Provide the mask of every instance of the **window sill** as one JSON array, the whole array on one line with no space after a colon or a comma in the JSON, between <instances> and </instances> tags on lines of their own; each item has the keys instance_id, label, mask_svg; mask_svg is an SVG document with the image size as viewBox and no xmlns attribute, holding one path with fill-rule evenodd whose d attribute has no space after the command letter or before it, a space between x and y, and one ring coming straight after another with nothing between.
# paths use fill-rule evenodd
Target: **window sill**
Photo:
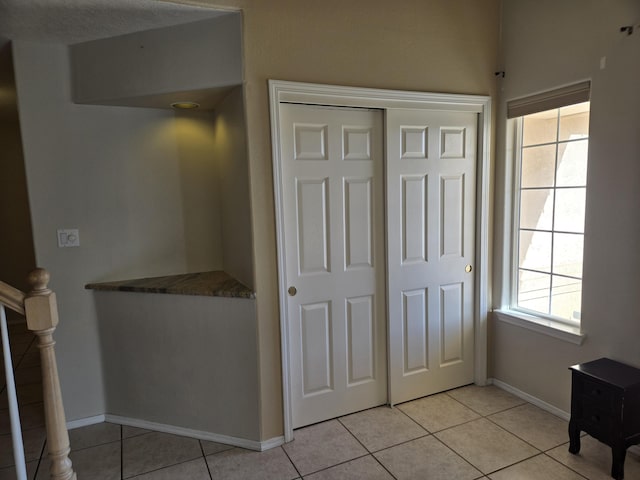
<instances>
[{"instance_id":1,"label":"window sill","mask_svg":"<svg viewBox=\"0 0 640 480\"><path fill-rule=\"evenodd\" d=\"M500 321L546 335L577 345L582 345L587 335L581 331L579 327L575 327L551 320L537 317L520 312L502 309L500 310L494 310L495 318Z\"/></svg>"}]
</instances>

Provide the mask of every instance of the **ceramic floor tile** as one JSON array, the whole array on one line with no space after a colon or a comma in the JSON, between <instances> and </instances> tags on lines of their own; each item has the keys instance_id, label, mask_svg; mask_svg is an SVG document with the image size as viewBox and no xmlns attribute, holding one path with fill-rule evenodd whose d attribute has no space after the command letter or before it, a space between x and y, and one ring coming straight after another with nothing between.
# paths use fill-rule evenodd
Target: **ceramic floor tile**
<instances>
[{"instance_id":1,"label":"ceramic floor tile","mask_svg":"<svg viewBox=\"0 0 640 480\"><path fill-rule=\"evenodd\" d=\"M208 456L206 460L213 479L238 480L291 480L299 477L298 473L285 453L280 446L263 452L257 452L236 448Z\"/></svg>"},{"instance_id":2,"label":"ceramic floor tile","mask_svg":"<svg viewBox=\"0 0 640 480\"><path fill-rule=\"evenodd\" d=\"M547 480L584 480L584 478L546 455L542 454L522 462L490 475L490 480L538 480L542 479Z\"/></svg>"},{"instance_id":3,"label":"ceramic floor tile","mask_svg":"<svg viewBox=\"0 0 640 480\"><path fill-rule=\"evenodd\" d=\"M16 391L18 399L18 406L28 405L36 403L42 403L43 401L42 384L28 384L24 385L16 386ZM8 393L6 389L0 395L0 409L8 409Z\"/></svg>"},{"instance_id":4,"label":"ceramic floor tile","mask_svg":"<svg viewBox=\"0 0 640 480\"><path fill-rule=\"evenodd\" d=\"M22 436L24 452L26 461L36 460L40 458L46 438L46 433L44 428L40 427L35 429L23 430ZM0 435L0 467L5 467L14 465L12 438L10 434Z\"/></svg>"},{"instance_id":5,"label":"ceramic floor tile","mask_svg":"<svg viewBox=\"0 0 640 480\"><path fill-rule=\"evenodd\" d=\"M378 452L374 455L397 480L405 480L426 479L433 480L468 480L480 478L483 474L432 436L428 436Z\"/></svg>"},{"instance_id":6,"label":"ceramic floor tile","mask_svg":"<svg viewBox=\"0 0 640 480\"><path fill-rule=\"evenodd\" d=\"M121 480L121 447L120 442L113 443L92 447L77 451L71 452L70 456L73 468L77 475L77 479L106 480ZM48 459L43 459L39 466L36 478L38 480L49 480L49 475L50 463Z\"/></svg>"},{"instance_id":7,"label":"ceramic floor tile","mask_svg":"<svg viewBox=\"0 0 640 480\"><path fill-rule=\"evenodd\" d=\"M526 404L493 415L488 418L502 427L512 433L539 449L544 451L562 444L568 441L568 422L540 409L530 404Z\"/></svg>"},{"instance_id":8,"label":"ceramic floor tile","mask_svg":"<svg viewBox=\"0 0 640 480\"><path fill-rule=\"evenodd\" d=\"M17 340L13 342L11 342L10 346L10 350L13 355L21 355L25 353L29 348L33 339L29 339L25 337L25 339L21 341Z\"/></svg>"},{"instance_id":9,"label":"ceramic floor tile","mask_svg":"<svg viewBox=\"0 0 640 480\"><path fill-rule=\"evenodd\" d=\"M7 324L8 330L11 335L21 333L25 333L29 332L25 318L21 316L19 320L13 321L9 318L9 314L7 314L8 319Z\"/></svg>"},{"instance_id":10,"label":"ceramic floor tile","mask_svg":"<svg viewBox=\"0 0 640 480\"><path fill-rule=\"evenodd\" d=\"M20 407L21 426L23 430L39 427L44 425L44 408L42 403L37 404L33 404ZM5 434L10 434L10 423L8 410L0 410L0 435Z\"/></svg>"},{"instance_id":11,"label":"ceramic floor tile","mask_svg":"<svg viewBox=\"0 0 640 480\"><path fill-rule=\"evenodd\" d=\"M41 362L40 353L38 350L33 350L31 347L18 361L14 361L14 368L22 367L26 367L39 366Z\"/></svg>"},{"instance_id":12,"label":"ceramic floor tile","mask_svg":"<svg viewBox=\"0 0 640 480\"><path fill-rule=\"evenodd\" d=\"M157 470L149 473L134 477L135 480L178 480L182 479L187 480L210 480L210 477L204 457L198 459Z\"/></svg>"},{"instance_id":13,"label":"ceramic floor tile","mask_svg":"<svg viewBox=\"0 0 640 480\"><path fill-rule=\"evenodd\" d=\"M547 454L570 468L591 480L610 480L611 464L612 460L611 449L604 444L589 436L585 436L581 438L581 449L578 455L574 455L568 452L568 443L547 452ZM640 479L640 458L628 452L626 458L624 466L625 478L627 480Z\"/></svg>"},{"instance_id":14,"label":"ceramic floor tile","mask_svg":"<svg viewBox=\"0 0 640 480\"><path fill-rule=\"evenodd\" d=\"M384 406L367 410L340 418L339 420L368 450L372 452L427 435L427 432L399 410Z\"/></svg>"},{"instance_id":15,"label":"ceramic floor tile","mask_svg":"<svg viewBox=\"0 0 640 480\"><path fill-rule=\"evenodd\" d=\"M380 464L376 459L369 455L369 456L359 458L346 463L341 464L305 477L305 480L393 480L393 478Z\"/></svg>"},{"instance_id":16,"label":"ceramic floor tile","mask_svg":"<svg viewBox=\"0 0 640 480\"><path fill-rule=\"evenodd\" d=\"M485 474L491 473L537 454L539 451L486 419L482 418L435 434L438 438Z\"/></svg>"},{"instance_id":17,"label":"ceramic floor tile","mask_svg":"<svg viewBox=\"0 0 640 480\"><path fill-rule=\"evenodd\" d=\"M198 440L180 436L156 432L129 438L123 440L123 478L128 478L137 475L198 458L202 455Z\"/></svg>"},{"instance_id":18,"label":"ceramic floor tile","mask_svg":"<svg viewBox=\"0 0 640 480\"><path fill-rule=\"evenodd\" d=\"M21 330L13 330L9 329L9 337L11 344L16 343L26 343L36 340L36 335L32 332L27 329Z\"/></svg>"},{"instance_id":19,"label":"ceramic floor tile","mask_svg":"<svg viewBox=\"0 0 640 480\"><path fill-rule=\"evenodd\" d=\"M18 368L15 373L15 383L18 387L20 385L35 384L41 384L42 380L41 368L39 365L30 367Z\"/></svg>"},{"instance_id":20,"label":"ceramic floor tile","mask_svg":"<svg viewBox=\"0 0 640 480\"><path fill-rule=\"evenodd\" d=\"M479 418L479 415L447 394L437 394L402 404L397 407L430 432L435 432L461 424Z\"/></svg>"},{"instance_id":21,"label":"ceramic floor tile","mask_svg":"<svg viewBox=\"0 0 640 480\"><path fill-rule=\"evenodd\" d=\"M17 476L16 477L15 466L0 468L0 480L16 480ZM27 480L34 480L38 464L38 461L26 462Z\"/></svg>"},{"instance_id":22,"label":"ceramic floor tile","mask_svg":"<svg viewBox=\"0 0 640 480\"><path fill-rule=\"evenodd\" d=\"M69 430L69 436L71 448L73 451L121 440L121 426L107 422Z\"/></svg>"},{"instance_id":23,"label":"ceramic floor tile","mask_svg":"<svg viewBox=\"0 0 640 480\"><path fill-rule=\"evenodd\" d=\"M447 394L483 416L489 415L526 403L526 402L503 390L494 386L483 386L471 385L449 391Z\"/></svg>"},{"instance_id":24,"label":"ceramic floor tile","mask_svg":"<svg viewBox=\"0 0 640 480\"><path fill-rule=\"evenodd\" d=\"M122 438L128 438L145 434L150 433L152 433L152 430L143 429L143 428L134 427L123 425L122 428Z\"/></svg>"},{"instance_id":25,"label":"ceramic floor tile","mask_svg":"<svg viewBox=\"0 0 640 480\"><path fill-rule=\"evenodd\" d=\"M326 422L299 429L294 432L294 441L283 446L289 456L300 473L305 475L363 456L369 452L349 433L345 427L336 420Z\"/></svg>"},{"instance_id":26,"label":"ceramic floor tile","mask_svg":"<svg viewBox=\"0 0 640 480\"><path fill-rule=\"evenodd\" d=\"M200 442L205 456L217 453L234 448L233 446L223 444L215 442L201 440Z\"/></svg>"}]
</instances>

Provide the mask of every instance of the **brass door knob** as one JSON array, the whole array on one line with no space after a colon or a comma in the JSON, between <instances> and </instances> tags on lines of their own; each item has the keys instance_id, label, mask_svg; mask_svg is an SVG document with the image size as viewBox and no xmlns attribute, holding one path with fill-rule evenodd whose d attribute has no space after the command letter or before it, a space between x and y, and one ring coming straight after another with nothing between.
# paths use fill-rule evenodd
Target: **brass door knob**
<instances>
[{"instance_id":1,"label":"brass door knob","mask_svg":"<svg viewBox=\"0 0 640 480\"><path fill-rule=\"evenodd\" d=\"M470 273L472 270L472 266L469 264L470 265L466 265L465 270L465 272Z\"/></svg>"},{"instance_id":2,"label":"brass door knob","mask_svg":"<svg viewBox=\"0 0 640 480\"><path fill-rule=\"evenodd\" d=\"M288 294L291 296L295 296L297 292L297 290L295 286L290 286L288 289Z\"/></svg>"}]
</instances>

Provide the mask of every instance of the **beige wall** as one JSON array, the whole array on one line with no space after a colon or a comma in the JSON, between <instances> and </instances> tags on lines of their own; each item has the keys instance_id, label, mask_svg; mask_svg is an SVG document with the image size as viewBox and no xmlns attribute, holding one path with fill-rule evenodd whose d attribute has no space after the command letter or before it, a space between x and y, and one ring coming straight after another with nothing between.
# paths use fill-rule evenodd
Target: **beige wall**
<instances>
[{"instance_id":1,"label":"beige wall","mask_svg":"<svg viewBox=\"0 0 640 480\"><path fill-rule=\"evenodd\" d=\"M104 370L107 414L254 441L259 441L259 425L255 301L250 299L97 291L94 295L100 330L100 340L106 361Z\"/></svg>"},{"instance_id":2,"label":"beige wall","mask_svg":"<svg viewBox=\"0 0 640 480\"><path fill-rule=\"evenodd\" d=\"M77 103L130 105L132 97L166 94L172 92L206 89L240 84L242 80L242 62L240 28L240 14L228 14L212 19L76 44L70 47L73 65L73 81L74 99Z\"/></svg>"},{"instance_id":3,"label":"beige wall","mask_svg":"<svg viewBox=\"0 0 640 480\"><path fill-rule=\"evenodd\" d=\"M250 186L252 208L260 370L261 430L263 440L282 434L282 401L274 205L267 80L272 79L409 90L477 94L493 94L495 85L494 72L497 63L499 8L499 0L408 0L400 2L369 0L306 2L295 0L199 0L198 4L243 8L245 94L247 118Z\"/></svg>"},{"instance_id":4,"label":"beige wall","mask_svg":"<svg viewBox=\"0 0 640 480\"><path fill-rule=\"evenodd\" d=\"M592 83L588 182L584 263L582 327L587 336L583 346L578 346L494 320L492 324L491 372L494 377L566 411L570 402L570 377L567 367L578 362L608 356L640 367L639 337L640 285L640 224L638 220L640 165L640 136L637 129L640 124L640 34L628 36L619 32L621 26L637 22L640 17L640 4L636 0L592 1L574 0L509 0L504 2L502 45L505 76L499 106L499 118L504 118L506 100L590 78ZM499 208L507 202L503 192L511 183L505 161L506 130L503 119L499 124L496 187L496 252L503 251L503 227L506 213ZM507 267L496 254L495 275L495 306L500 306L505 298ZM600 70L601 57L606 57L606 69Z\"/></svg>"},{"instance_id":5,"label":"beige wall","mask_svg":"<svg viewBox=\"0 0 640 480\"><path fill-rule=\"evenodd\" d=\"M249 182L247 150L247 138L242 87L236 87L217 105L214 114L214 128L212 132L214 141L213 156L218 167L218 183L220 191L221 229L223 252L223 266L225 271L249 287L254 289L253 260L253 242L251 226L251 209L249 191Z\"/></svg>"},{"instance_id":6,"label":"beige wall","mask_svg":"<svg viewBox=\"0 0 640 480\"><path fill-rule=\"evenodd\" d=\"M14 53L25 161L33 223L34 241L37 263L53 272L51 286L57 291L61 322L57 334L57 350L67 418L71 420L104 413L104 395L97 319L91 292L83 289L90 282L222 269L222 259L216 167L211 157L211 122L208 116L191 120L201 129L188 129L188 138L172 110L76 105L71 102L69 55L66 46L14 42ZM56 228L79 228L81 245L77 248L57 248Z\"/></svg>"}]
</instances>

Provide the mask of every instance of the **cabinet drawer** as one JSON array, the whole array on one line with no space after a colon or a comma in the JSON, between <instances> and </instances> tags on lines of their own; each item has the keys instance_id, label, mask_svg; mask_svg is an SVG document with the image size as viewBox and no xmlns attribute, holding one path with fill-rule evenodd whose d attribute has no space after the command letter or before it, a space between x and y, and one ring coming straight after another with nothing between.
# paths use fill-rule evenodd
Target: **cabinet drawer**
<instances>
[{"instance_id":1,"label":"cabinet drawer","mask_svg":"<svg viewBox=\"0 0 640 480\"><path fill-rule=\"evenodd\" d=\"M614 426L614 420L610 412L597 407L595 404L585 402L582 406L582 421L585 431L593 436L603 440L609 439Z\"/></svg>"},{"instance_id":2,"label":"cabinet drawer","mask_svg":"<svg viewBox=\"0 0 640 480\"><path fill-rule=\"evenodd\" d=\"M591 403L592 402L606 409L613 407L615 400L615 392L599 383L588 380L583 378L579 380L578 388L583 399Z\"/></svg>"}]
</instances>

